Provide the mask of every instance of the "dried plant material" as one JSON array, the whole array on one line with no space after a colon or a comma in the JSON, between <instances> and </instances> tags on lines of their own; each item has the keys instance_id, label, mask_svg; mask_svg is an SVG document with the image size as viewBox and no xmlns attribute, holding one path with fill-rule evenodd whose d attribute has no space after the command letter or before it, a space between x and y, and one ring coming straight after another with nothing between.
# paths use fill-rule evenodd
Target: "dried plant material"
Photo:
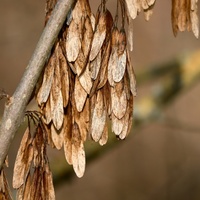
<instances>
[{"instance_id":1,"label":"dried plant material","mask_svg":"<svg viewBox=\"0 0 200 200\"><path fill-rule=\"evenodd\" d=\"M126 51L124 51L123 54L118 56L117 62L114 69L112 71L113 80L116 82L120 82L124 76L125 71L126 67Z\"/></svg>"},{"instance_id":2,"label":"dried plant material","mask_svg":"<svg viewBox=\"0 0 200 200\"><path fill-rule=\"evenodd\" d=\"M116 133L114 134L118 136L119 136L123 129L124 124L125 122L124 121L124 117L120 119L118 119L113 113L112 115L112 132Z\"/></svg>"},{"instance_id":3,"label":"dried plant material","mask_svg":"<svg viewBox=\"0 0 200 200\"><path fill-rule=\"evenodd\" d=\"M53 124L51 124L51 137L54 144L57 149L60 150L62 148L63 144L63 139L64 141L63 136L63 129L60 130L60 131L55 128Z\"/></svg>"},{"instance_id":4,"label":"dried plant material","mask_svg":"<svg viewBox=\"0 0 200 200\"><path fill-rule=\"evenodd\" d=\"M63 99L61 89L61 83L60 70L59 65L56 65L55 67L53 83L52 82L52 87L50 95L51 114L52 120L57 130L59 130L61 127L63 123Z\"/></svg>"},{"instance_id":5,"label":"dried plant material","mask_svg":"<svg viewBox=\"0 0 200 200\"><path fill-rule=\"evenodd\" d=\"M137 15L137 1L135 0L125 0L128 12L132 19L135 19Z\"/></svg>"},{"instance_id":6,"label":"dried plant material","mask_svg":"<svg viewBox=\"0 0 200 200\"><path fill-rule=\"evenodd\" d=\"M126 4L126 7L128 11L128 16L129 14L132 19L135 19L138 13L143 9L145 14L145 19L148 21L152 13L152 7L154 6L155 2L155 0L125 0Z\"/></svg>"},{"instance_id":7,"label":"dried plant material","mask_svg":"<svg viewBox=\"0 0 200 200\"><path fill-rule=\"evenodd\" d=\"M103 133L105 124L106 122L106 111L103 99L102 91L100 90L99 90L96 97L94 96L92 97L94 102L94 109L92 110L91 117L91 133L90 133L93 139L93 140L97 142L101 137Z\"/></svg>"},{"instance_id":8,"label":"dried plant material","mask_svg":"<svg viewBox=\"0 0 200 200\"><path fill-rule=\"evenodd\" d=\"M74 95L76 107L76 110L77 108L78 112L81 112L83 109L87 96L87 92L83 89L82 85L81 85L78 77L76 77L75 82L74 91Z\"/></svg>"},{"instance_id":9,"label":"dried plant material","mask_svg":"<svg viewBox=\"0 0 200 200\"><path fill-rule=\"evenodd\" d=\"M56 58L54 53L49 60L46 67L45 68L43 77L43 81L41 86L37 95L37 101L39 105L41 105L46 102L49 96L52 85L54 72L54 69Z\"/></svg>"},{"instance_id":10,"label":"dried plant material","mask_svg":"<svg viewBox=\"0 0 200 200\"><path fill-rule=\"evenodd\" d=\"M17 159L16 159L14 175L13 180L13 186L18 189L17 194L17 200L22 200L26 199L31 200L41 199L54 200L55 196L52 179L52 175L49 166L46 153L46 140L47 138L46 131L42 128L45 124L42 125L42 123L38 117L39 122L35 130L31 137L31 133L29 132L30 128L26 131L23 137L20 148L18 152ZM20 161L22 166L26 162L26 170L21 171L22 175L19 175L19 171L16 170L17 167L20 167ZM33 153L25 154L28 147L31 147ZM16 178L18 178L22 181L16 181ZM21 157L22 151L25 156ZM29 162L25 161L28 160ZM33 119L36 120L36 118Z\"/></svg>"},{"instance_id":11,"label":"dried plant material","mask_svg":"<svg viewBox=\"0 0 200 200\"><path fill-rule=\"evenodd\" d=\"M100 145L102 146L106 144L108 140L108 128L106 122L104 128L104 129L100 139L99 142Z\"/></svg>"},{"instance_id":12,"label":"dried plant material","mask_svg":"<svg viewBox=\"0 0 200 200\"><path fill-rule=\"evenodd\" d=\"M86 59L88 58L91 48L92 41L93 37L93 29L91 19L90 20L89 16L87 16L84 22L83 34L82 47L83 53Z\"/></svg>"},{"instance_id":13,"label":"dried plant material","mask_svg":"<svg viewBox=\"0 0 200 200\"><path fill-rule=\"evenodd\" d=\"M102 58L100 71L99 80L97 88L98 89L102 88L106 83L108 79L108 63L110 55L111 49L111 43L109 40L102 54Z\"/></svg>"},{"instance_id":14,"label":"dried plant material","mask_svg":"<svg viewBox=\"0 0 200 200\"><path fill-rule=\"evenodd\" d=\"M3 167L0 172L0 199L3 200L12 200L11 193L8 183L8 181L7 181L5 173Z\"/></svg>"},{"instance_id":15,"label":"dried plant material","mask_svg":"<svg viewBox=\"0 0 200 200\"><path fill-rule=\"evenodd\" d=\"M89 127L90 115L90 109L89 100L88 97L85 103L84 109L81 112L77 112L76 108L74 112L75 113L74 115L75 121L77 124L79 128L82 140L84 142L86 141L88 134Z\"/></svg>"},{"instance_id":16,"label":"dried plant material","mask_svg":"<svg viewBox=\"0 0 200 200\"><path fill-rule=\"evenodd\" d=\"M67 59L69 62L73 62L77 59L79 52L79 51L81 47L81 40L80 35L81 31L80 29L80 25L75 22L75 20L72 20L69 27L67 32L66 43L66 53Z\"/></svg>"},{"instance_id":17,"label":"dried plant material","mask_svg":"<svg viewBox=\"0 0 200 200\"><path fill-rule=\"evenodd\" d=\"M63 129L64 129L63 133L64 149L65 157L67 161L71 166L72 164L72 112L71 107L72 106L68 105L66 115L65 113L64 120Z\"/></svg>"},{"instance_id":18,"label":"dried plant material","mask_svg":"<svg viewBox=\"0 0 200 200\"><path fill-rule=\"evenodd\" d=\"M97 22L96 30L95 30L93 39L91 49L89 60L91 61L95 59L95 58L99 52L101 48L106 37L106 26L107 22L106 22L108 14L109 16L110 14L107 9L105 12L101 13L100 12L99 20Z\"/></svg>"},{"instance_id":19,"label":"dried plant material","mask_svg":"<svg viewBox=\"0 0 200 200\"><path fill-rule=\"evenodd\" d=\"M127 50L127 60L128 58L127 66L127 70L129 78L130 89L134 97L135 96L137 95L136 80L133 67L131 63L129 52Z\"/></svg>"},{"instance_id":20,"label":"dried plant material","mask_svg":"<svg viewBox=\"0 0 200 200\"><path fill-rule=\"evenodd\" d=\"M45 169L43 182L44 192L43 198L47 200L55 200L55 193L54 189L53 182L52 172L50 170L49 165L45 165Z\"/></svg>"},{"instance_id":21,"label":"dried plant material","mask_svg":"<svg viewBox=\"0 0 200 200\"><path fill-rule=\"evenodd\" d=\"M63 105L65 108L68 104L69 98L69 65L68 67L67 62L62 52L61 48L59 48L58 56L59 56L60 72L61 83L62 93L63 101Z\"/></svg>"},{"instance_id":22,"label":"dried plant material","mask_svg":"<svg viewBox=\"0 0 200 200\"><path fill-rule=\"evenodd\" d=\"M33 149L31 145L31 140L29 130L29 128L27 128L22 139L19 150L18 151L14 167L13 182L13 188L17 189L18 188L23 184L30 169L31 164L33 157Z\"/></svg>"},{"instance_id":23,"label":"dried plant material","mask_svg":"<svg viewBox=\"0 0 200 200\"><path fill-rule=\"evenodd\" d=\"M196 3L195 0L191 0L191 9L190 13L191 17L192 30L196 38L200 37L199 36L199 22L198 15L197 11L198 13L198 8L197 6L198 0L196 0Z\"/></svg>"},{"instance_id":24,"label":"dried plant material","mask_svg":"<svg viewBox=\"0 0 200 200\"><path fill-rule=\"evenodd\" d=\"M84 72L79 78L79 80L82 86L87 93L87 94L91 94L90 93L93 83L91 77L91 72L89 70L89 63L86 67L86 68Z\"/></svg>"},{"instance_id":25,"label":"dried plant material","mask_svg":"<svg viewBox=\"0 0 200 200\"><path fill-rule=\"evenodd\" d=\"M44 107L43 121L47 124L49 124L51 121L52 120L51 116L52 118L51 111L50 99L49 97Z\"/></svg>"},{"instance_id":26,"label":"dried plant material","mask_svg":"<svg viewBox=\"0 0 200 200\"><path fill-rule=\"evenodd\" d=\"M79 178L82 177L85 171L85 154L83 142L81 138L80 132L78 127L76 123L74 125L73 123L72 134L72 158L73 168L76 174Z\"/></svg>"},{"instance_id":27,"label":"dried plant material","mask_svg":"<svg viewBox=\"0 0 200 200\"><path fill-rule=\"evenodd\" d=\"M171 14L172 18L172 26L175 37L176 36L178 31L185 31L187 28L188 32L192 30L196 38L197 37L198 39L199 32L199 28L197 12L197 5L198 1L188 0L172 0L172 10Z\"/></svg>"},{"instance_id":28,"label":"dried plant material","mask_svg":"<svg viewBox=\"0 0 200 200\"><path fill-rule=\"evenodd\" d=\"M101 51L99 51L98 55L96 57L93 61L91 61L90 65L91 77L93 80L97 80L96 79L100 70L101 64Z\"/></svg>"},{"instance_id":29,"label":"dried plant material","mask_svg":"<svg viewBox=\"0 0 200 200\"><path fill-rule=\"evenodd\" d=\"M119 1L122 19L120 29L118 29L118 8L114 22L112 16L106 7L106 1L102 1L99 7L95 18L91 11L88 0L77 0L75 5L62 28L56 43L53 48L47 65L43 75L43 81L40 85L40 89L36 91L37 95L37 99L42 115L43 130L38 129L36 136L40 131L41 138L35 136L32 143L34 149L33 154L33 164L34 170L33 174L27 175L26 184L22 184L19 190L19 194L22 198L26 192L27 199L35 194L35 199L40 198L38 194L40 193L42 198L47 195L46 190L53 191L47 199L55 198L53 189L51 173L49 174L48 162L45 158L46 154L46 146L43 142L45 141L53 147L60 149L64 146L64 151L67 162L73 166L74 170L78 177L82 177L85 170L85 159L84 142L90 137L101 145L106 144L108 139L108 131L107 116L112 122L112 131L121 139L125 138L130 130L133 106L131 104L133 101L133 95L136 95L136 85L134 71L131 64L129 52L127 48L125 26L126 20L131 27L132 21L143 8L146 18L149 18L155 0L133 0ZM57 0L47 0L46 13L46 21L47 21ZM132 40L133 30L130 26L128 38L130 49L133 50ZM28 189L32 192L27 193Z\"/></svg>"},{"instance_id":30,"label":"dried plant material","mask_svg":"<svg viewBox=\"0 0 200 200\"><path fill-rule=\"evenodd\" d=\"M128 15L128 36L127 34L129 49L131 51L133 51L133 20L131 20L131 19Z\"/></svg>"},{"instance_id":31,"label":"dried plant material","mask_svg":"<svg viewBox=\"0 0 200 200\"><path fill-rule=\"evenodd\" d=\"M123 83L121 82L117 84L116 85L114 88L111 88L111 99L112 111L117 118L120 119L125 115L127 106L127 100L126 93L123 87Z\"/></svg>"}]
</instances>

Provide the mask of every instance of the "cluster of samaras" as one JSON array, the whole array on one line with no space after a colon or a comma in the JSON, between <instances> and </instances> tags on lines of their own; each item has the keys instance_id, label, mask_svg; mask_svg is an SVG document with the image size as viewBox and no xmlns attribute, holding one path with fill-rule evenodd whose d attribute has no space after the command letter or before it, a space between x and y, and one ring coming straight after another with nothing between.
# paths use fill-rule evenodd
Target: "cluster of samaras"
<instances>
[{"instance_id":1,"label":"cluster of samaras","mask_svg":"<svg viewBox=\"0 0 200 200\"><path fill-rule=\"evenodd\" d=\"M110 119L112 130L118 138L123 139L127 136L130 131L132 122L134 96L136 95L136 85L134 73L126 43L126 33L124 27L125 16L122 22L122 26L119 31L117 24L117 20L113 20L111 13L107 9L104 1L99 7L96 17L92 14L88 0L78 0L68 18L51 53L43 74L43 77L37 92L36 98L43 115L43 121L49 129L49 143L59 149L64 148L66 159L70 165L72 164L77 176L81 177L85 169L85 160L84 143L88 137L104 146L108 139L108 119ZM53 6L53 2L47 1L47 20ZM126 8L125 2L120 1L122 15L125 15Z\"/></svg>"},{"instance_id":2,"label":"cluster of samaras","mask_svg":"<svg viewBox=\"0 0 200 200\"><path fill-rule=\"evenodd\" d=\"M37 101L43 116L43 121L47 128L48 132L49 143L59 149L64 148L66 159L70 165L72 164L77 176L81 177L85 169L85 158L84 143L89 137L102 145L106 144L108 137L108 118L111 122L111 129L119 139L124 139L130 131L132 122L133 106L134 97L136 96L136 84L133 67L130 59L129 50L132 50L132 19L136 18L137 14L143 9L147 21L151 15L155 0L122 0L116 1L116 14L114 18L106 7L106 1L102 0L95 16L92 12L88 0L77 0L69 15L52 50L44 71L43 76L38 86L36 96ZM195 35L198 36L198 32L196 26L195 16L196 10L196 1L188 0L173 0L172 16L174 31L175 34L179 30L183 31L186 26L191 27ZM46 20L47 22L57 0L48 0L46 8ZM127 35L124 27L127 21L128 27L128 33ZM178 5L182 5L181 12L177 9ZM118 15L122 16L119 24Z\"/></svg>"}]
</instances>

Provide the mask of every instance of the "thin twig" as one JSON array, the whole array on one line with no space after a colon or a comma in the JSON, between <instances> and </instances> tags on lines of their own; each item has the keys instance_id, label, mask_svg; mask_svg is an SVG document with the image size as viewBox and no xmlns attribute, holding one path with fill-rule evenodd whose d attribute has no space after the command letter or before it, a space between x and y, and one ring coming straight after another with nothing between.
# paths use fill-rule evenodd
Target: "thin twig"
<instances>
[{"instance_id":1,"label":"thin twig","mask_svg":"<svg viewBox=\"0 0 200 200\"><path fill-rule=\"evenodd\" d=\"M11 144L12 140L22 121L24 116L24 112L31 95L48 56L55 41L66 18L69 11L75 0L59 0L55 7L55 8L42 34L34 52L31 59L17 88L10 100L5 106L4 114L3 115L0 126L0 170L3 164L9 148Z\"/></svg>"}]
</instances>

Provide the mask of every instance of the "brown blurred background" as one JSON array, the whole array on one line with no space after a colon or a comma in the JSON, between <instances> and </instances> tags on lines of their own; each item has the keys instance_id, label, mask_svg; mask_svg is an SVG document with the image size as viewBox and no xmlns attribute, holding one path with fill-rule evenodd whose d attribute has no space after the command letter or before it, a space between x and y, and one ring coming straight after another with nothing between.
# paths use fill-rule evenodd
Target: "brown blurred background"
<instances>
[{"instance_id":1,"label":"brown blurred background","mask_svg":"<svg viewBox=\"0 0 200 200\"><path fill-rule=\"evenodd\" d=\"M163 110L163 117L159 120L152 122L147 122L138 128L133 127L133 131L127 139L92 162L87 164L86 168L86 172L83 178L79 179L75 176L70 180L56 186L56 196L58 200L68 199L72 200L79 199L86 200L90 199L121 200L195 200L200 199L200 86L200 82L198 81L194 85L181 93ZM1 0L0 11L0 87L5 89L9 94L13 93L33 52L43 28L45 0ZM171 20L170 16L171 8L171 2L161 0L156 3L153 15L148 23L144 21L143 12L134 22L134 50L132 53L136 76L142 70L148 69L152 67L156 64L163 63L174 58L200 49L200 40L195 39L192 33L179 33L177 38L174 38L171 27ZM11 183L12 170L16 153L22 133L19 132L15 138L14 143L10 151L10 167L8 171L9 181ZM138 87L138 95L136 103L148 93L151 94L155 86L149 85ZM62 152L52 154L55 163L63 162L64 157ZM108 7L112 8L116 5L116 0L109 0ZM3 101L1 101L0 113L2 116L3 110ZM92 5L95 10L98 0L90 2L96 5ZM166 123L169 119L174 123Z\"/></svg>"}]
</instances>

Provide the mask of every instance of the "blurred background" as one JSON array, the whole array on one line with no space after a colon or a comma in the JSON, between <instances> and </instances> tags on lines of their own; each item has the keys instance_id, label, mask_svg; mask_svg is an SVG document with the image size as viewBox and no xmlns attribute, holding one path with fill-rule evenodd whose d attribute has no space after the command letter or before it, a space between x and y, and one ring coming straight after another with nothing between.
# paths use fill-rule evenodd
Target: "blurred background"
<instances>
[{"instance_id":1,"label":"blurred background","mask_svg":"<svg viewBox=\"0 0 200 200\"><path fill-rule=\"evenodd\" d=\"M200 40L196 39L192 33L178 33L177 39L173 35L171 25L171 1L157 1L150 21L146 23L142 12L134 22L134 49L132 53L132 60L138 82L138 94L135 100L135 117L131 135L124 141L115 141L112 145L99 148L93 159L88 158L85 175L80 180L73 173L70 177L64 172L70 169L65 160L63 152L49 151L52 170L55 177L55 186L57 200L69 199L74 200L79 199L86 200L90 199L121 200L194 200L200 199L200 83L199 78L193 79L194 75L200 72ZM1 0L0 13L0 88L4 88L8 94L12 95L20 80L42 32L44 23L44 16L45 0ZM23 126L16 136L9 152L10 166L7 171L10 185L12 180L12 171L17 151L23 131ZM98 144L89 142L88 155L92 149L98 148ZM113 9L116 4L116 0L108 0L108 8ZM92 8L94 13L100 1L91 1ZM0 100L0 116L3 112L4 100ZM156 71L162 73L152 73Z\"/></svg>"}]
</instances>

